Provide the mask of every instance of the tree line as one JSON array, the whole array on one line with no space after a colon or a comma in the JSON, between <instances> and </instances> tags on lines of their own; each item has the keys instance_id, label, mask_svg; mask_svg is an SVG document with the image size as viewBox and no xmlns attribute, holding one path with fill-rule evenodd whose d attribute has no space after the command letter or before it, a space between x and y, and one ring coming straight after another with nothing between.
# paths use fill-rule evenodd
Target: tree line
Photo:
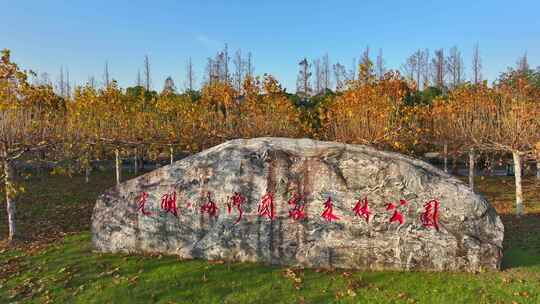
<instances>
[{"instance_id":1,"label":"tree line","mask_svg":"<svg viewBox=\"0 0 540 304\"><path fill-rule=\"evenodd\" d=\"M523 214L523 197L521 191L521 164L525 158L540 159L540 69L533 70L521 60L520 65L505 72L491 87L477 75L474 81L462 81L459 53L451 52L449 58L436 52L430 70L433 75L427 82L425 65L412 62L426 62L425 53L419 52L403 71L381 68L383 60L381 51L373 63L366 48L353 76L340 64L331 65L327 55L311 64L306 58L299 62L299 89L296 94L288 93L273 75L255 76L251 54L236 53L234 62L231 66L227 47L209 60L203 86L197 91L194 79L189 77L184 92L178 92L171 78L167 80L163 90L156 92L151 89L150 62L146 56L142 77L138 76L137 85L123 89L108 74L108 63L105 67L105 84L99 87L90 81L84 85L71 88L62 80L62 91L46 81L29 81L33 74L23 70L12 61L8 50L3 50L0 65L0 159L3 169L0 177L4 183L10 240L17 237L15 215L16 197L24 192L17 184L14 162L37 159L67 164L68 173L89 175L94 160L114 159L117 184L122 180L122 160L131 159L135 170L139 170L142 159L155 159L167 153L172 163L179 152L194 153L231 139L267 136L290 137L305 137L356 144L366 144L381 149L415 155L431 151L441 151L448 172L447 158L457 159L461 155L468 155L470 168L474 168L479 154L512 156L516 174L516 210L518 215ZM329 89L333 78L336 82L335 90ZM186 73L194 75L192 66ZM315 83L311 81L313 67ZM445 67L440 65L444 57Z\"/></svg>"}]
</instances>

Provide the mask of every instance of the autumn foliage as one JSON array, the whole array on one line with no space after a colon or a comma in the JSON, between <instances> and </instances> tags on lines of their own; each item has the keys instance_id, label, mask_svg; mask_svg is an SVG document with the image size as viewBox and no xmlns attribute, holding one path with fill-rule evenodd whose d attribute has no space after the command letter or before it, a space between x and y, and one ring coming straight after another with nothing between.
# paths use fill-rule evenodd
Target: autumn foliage
<instances>
[{"instance_id":1,"label":"autumn foliage","mask_svg":"<svg viewBox=\"0 0 540 304\"><path fill-rule=\"evenodd\" d=\"M406 104L407 97L412 93L413 89L409 83L402 78L398 72L389 72L380 81L361 81L351 82L346 90L321 108L321 116L322 126L320 132L321 138L348 143L374 145L380 148L408 152L417 144L419 135L422 131L419 124L421 116L420 111L421 106L411 106Z\"/></svg>"},{"instance_id":2,"label":"autumn foliage","mask_svg":"<svg viewBox=\"0 0 540 304\"><path fill-rule=\"evenodd\" d=\"M9 202L16 190L10 174L12 162L23 155L47 157L56 161L68 159L78 164L79 168L89 168L92 160L98 159L135 157L157 158L164 153L170 153L172 161L175 151L191 153L200 151L231 139L267 136L286 137L306 137L347 143L371 145L382 149L417 155L430 150L440 150L441 145L447 145L457 154L473 149L490 153L511 153L518 164L525 157L540 155L540 90L517 73L489 87L486 83L458 85L427 102L418 102L418 85L401 76L399 72L389 71L381 77L374 77L371 66L360 65L358 78L343 85L339 91L319 97L319 103L310 105L298 95L295 102L274 77L267 74L261 77L246 75L241 86L225 79L215 79L204 84L196 98L189 94L178 94L166 89L160 94L149 92L140 86L124 90L114 81L99 89L89 84L78 87L69 96L58 96L50 84L32 84L28 81L29 73L21 70L10 58L10 51L4 50L0 64L0 159L5 170L0 175L4 180Z\"/></svg>"}]
</instances>

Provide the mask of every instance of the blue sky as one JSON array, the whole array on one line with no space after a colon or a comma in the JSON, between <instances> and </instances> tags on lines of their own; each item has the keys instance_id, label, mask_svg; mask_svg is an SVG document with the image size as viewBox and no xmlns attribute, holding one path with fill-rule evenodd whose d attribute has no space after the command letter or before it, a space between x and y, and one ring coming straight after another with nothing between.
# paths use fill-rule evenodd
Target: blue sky
<instances>
[{"instance_id":1,"label":"blue sky","mask_svg":"<svg viewBox=\"0 0 540 304\"><path fill-rule=\"evenodd\" d=\"M467 66L465 73L469 74L470 57L474 43L479 42L484 66L483 74L491 81L527 51L531 66L540 65L540 1L459 0L449 1L391 1L387 0L371 1L193 1L76 1L46 1L0 0L0 48L12 49L14 60L26 68L49 73L54 81L58 77L60 66L68 67L73 81L81 84L91 76L102 80L104 61L109 61L111 76L123 86L131 85L135 82L137 70L142 68L144 54L150 55L154 88L161 89L165 78L170 75L175 80L177 87L183 87L186 59L191 56L195 65L198 81L202 80L206 58L213 55L227 42L231 52L239 48L253 53L256 74L270 73L276 76L290 91L294 91L298 61L304 57L315 58L328 53L332 62L339 61L349 67L354 57L358 58L367 44L374 51L382 47L387 67L399 68L407 56L419 48L449 48L455 45L461 49Z\"/></svg>"}]
</instances>

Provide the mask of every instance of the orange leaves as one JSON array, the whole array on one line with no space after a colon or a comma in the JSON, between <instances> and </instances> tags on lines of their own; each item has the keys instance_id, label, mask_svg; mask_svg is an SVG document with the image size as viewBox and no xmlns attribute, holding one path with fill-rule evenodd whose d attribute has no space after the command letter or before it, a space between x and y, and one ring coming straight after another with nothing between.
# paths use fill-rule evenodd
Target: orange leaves
<instances>
[{"instance_id":1,"label":"orange leaves","mask_svg":"<svg viewBox=\"0 0 540 304\"><path fill-rule=\"evenodd\" d=\"M200 100L194 101L187 95L162 94L150 100L137 98L131 93L125 94L114 84L98 92L91 88L82 88L77 90L73 101L68 107L69 127L81 139L98 142L103 138L122 143L145 144L154 143L158 145L151 145L150 149L159 149L159 145L173 144L194 152L220 143L230 138L264 136L297 136L303 134L304 129L299 119L301 113L291 104L280 85L272 76L266 75L262 82L248 78L244 84L245 96L240 96L229 83L215 81L203 87Z\"/></svg>"},{"instance_id":2,"label":"orange leaves","mask_svg":"<svg viewBox=\"0 0 540 304\"><path fill-rule=\"evenodd\" d=\"M436 99L431 106L432 125L433 129L432 140L436 142L447 141L459 146L469 147L474 146L482 149L497 150L530 150L533 144L540 139L540 134L536 131L540 126L539 118L540 112L540 107L535 98L536 93L529 91L524 95L519 93L519 90L503 83L491 88L484 85L466 85L450 91L446 97Z\"/></svg>"},{"instance_id":3,"label":"orange leaves","mask_svg":"<svg viewBox=\"0 0 540 304\"><path fill-rule=\"evenodd\" d=\"M214 107L216 109L222 109L226 113L227 109L231 108L235 99L238 94L235 90L230 83L222 82L218 81L214 81L203 86L202 91L202 96L201 101L208 106Z\"/></svg>"},{"instance_id":4,"label":"orange leaves","mask_svg":"<svg viewBox=\"0 0 540 304\"><path fill-rule=\"evenodd\" d=\"M265 74L263 82L264 94L268 95L275 94L280 94L284 92L283 89L279 83L273 76L269 74Z\"/></svg>"},{"instance_id":5,"label":"orange leaves","mask_svg":"<svg viewBox=\"0 0 540 304\"><path fill-rule=\"evenodd\" d=\"M358 81L350 83L349 88L333 100L324 105L321 110L321 117L323 137L327 139L351 143L368 144L383 146L392 146L400 150L406 149L410 140L407 131L410 127L409 123L414 122L416 115L415 110L405 107L404 100L411 90L408 85L397 72L387 74L383 80L367 82Z\"/></svg>"}]
</instances>

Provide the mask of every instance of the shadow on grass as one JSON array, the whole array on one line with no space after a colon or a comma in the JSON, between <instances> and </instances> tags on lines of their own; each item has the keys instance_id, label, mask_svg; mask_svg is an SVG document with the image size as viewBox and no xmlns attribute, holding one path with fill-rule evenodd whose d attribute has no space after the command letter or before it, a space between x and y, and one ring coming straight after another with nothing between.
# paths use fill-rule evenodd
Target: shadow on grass
<instances>
[{"instance_id":1,"label":"shadow on grass","mask_svg":"<svg viewBox=\"0 0 540 304\"><path fill-rule=\"evenodd\" d=\"M540 267L540 214L527 214L520 217L513 215L503 214L501 217L505 226L505 239L503 243L504 251L502 266L504 270L511 268L522 267Z\"/></svg>"}]
</instances>

